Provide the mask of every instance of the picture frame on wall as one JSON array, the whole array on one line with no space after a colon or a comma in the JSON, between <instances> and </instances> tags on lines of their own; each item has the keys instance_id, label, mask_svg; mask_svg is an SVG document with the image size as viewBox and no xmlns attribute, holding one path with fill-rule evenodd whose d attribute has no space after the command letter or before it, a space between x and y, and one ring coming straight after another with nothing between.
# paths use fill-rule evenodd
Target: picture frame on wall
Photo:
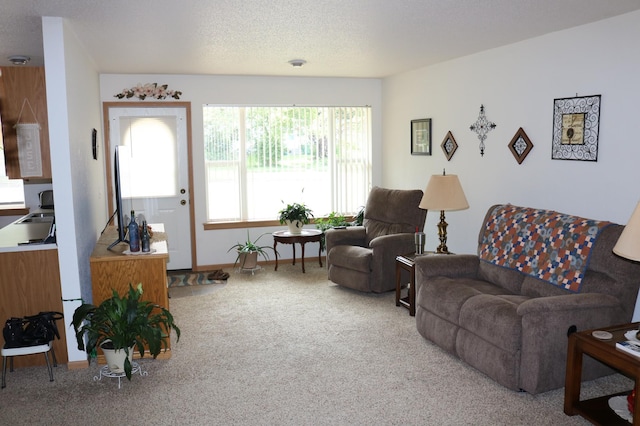
<instances>
[{"instance_id":1,"label":"picture frame on wall","mask_svg":"<svg viewBox=\"0 0 640 426\"><path fill-rule=\"evenodd\" d=\"M553 133L552 152L552 159L588 161L597 161L599 130L599 118L601 106L601 95L554 99Z\"/></svg>"},{"instance_id":2,"label":"picture frame on wall","mask_svg":"<svg viewBox=\"0 0 640 426\"><path fill-rule=\"evenodd\" d=\"M421 119L411 120L411 155L431 155L431 119L427 118L428 119Z\"/></svg>"},{"instance_id":3,"label":"picture frame on wall","mask_svg":"<svg viewBox=\"0 0 640 426\"><path fill-rule=\"evenodd\" d=\"M512 139L509 144L509 148L517 162L521 164L532 149L533 148L533 144L521 126Z\"/></svg>"},{"instance_id":4,"label":"picture frame on wall","mask_svg":"<svg viewBox=\"0 0 640 426\"><path fill-rule=\"evenodd\" d=\"M458 147L454 137L451 131L449 131L441 144L441 147L448 161L450 161Z\"/></svg>"}]
</instances>

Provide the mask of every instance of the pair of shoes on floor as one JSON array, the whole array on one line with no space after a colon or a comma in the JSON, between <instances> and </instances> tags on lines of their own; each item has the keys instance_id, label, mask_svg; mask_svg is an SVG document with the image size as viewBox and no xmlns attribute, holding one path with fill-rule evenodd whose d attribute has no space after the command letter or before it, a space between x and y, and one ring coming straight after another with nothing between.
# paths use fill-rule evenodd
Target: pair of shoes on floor
<instances>
[{"instance_id":1,"label":"pair of shoes on floor","mask_svg":"<svg viewBox=\"0 0 640 426\"><path fill-rule=\"evenodd\" d=\"M207 276L208 281L209 280L225 280L229 278L229 273L225 272L222 270L216 270L212 272Z\"/></svg>"}]
</instances>

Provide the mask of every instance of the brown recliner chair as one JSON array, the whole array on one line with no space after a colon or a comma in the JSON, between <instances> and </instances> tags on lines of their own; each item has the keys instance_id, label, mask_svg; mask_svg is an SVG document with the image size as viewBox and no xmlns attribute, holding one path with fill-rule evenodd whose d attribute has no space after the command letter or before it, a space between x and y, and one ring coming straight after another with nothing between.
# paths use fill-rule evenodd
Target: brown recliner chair
<instances>
[{"instance_id":1,"label":"brown recliner chair","mask_svg":"<svg viewBox=\"0 0 640 426\"><path fill-rule=\"evenodd\" d=\"M418 207L423 195L422 190L396 190L374 187L370 193L365 207L363 226L358 226L327 230L325 236L329 279L336 284L365 292L381 293L395 289L395 258L399 255L415 252L414 234L417 229L423 231L427 211Z\"/></svg>"}]
</instances>

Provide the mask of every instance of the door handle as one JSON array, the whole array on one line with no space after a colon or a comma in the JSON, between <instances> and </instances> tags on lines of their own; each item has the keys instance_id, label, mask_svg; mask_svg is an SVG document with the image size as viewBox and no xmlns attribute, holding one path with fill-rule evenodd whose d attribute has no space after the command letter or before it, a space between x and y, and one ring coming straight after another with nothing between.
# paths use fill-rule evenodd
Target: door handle
<instances>
[{"instance_id":1,"label":"door handle","mask_svg":"<svg viewBox=\"0 0 640 426\"><path fill-rule=\"evenodd\" d=\"M186 200L181 200L180 203L182 205L186 205Z\"/></svg>"},{"instance_id":2,"label":"door handle","mask_svg":"<svg viewBox=\"0 0 640 426\"><path fill-rule=\"evenodd\" d=\"M183 187L181 190L180 188L180 193L183 194L187 193L186 192L186 191Z\"/></svg>"}]
</instances>

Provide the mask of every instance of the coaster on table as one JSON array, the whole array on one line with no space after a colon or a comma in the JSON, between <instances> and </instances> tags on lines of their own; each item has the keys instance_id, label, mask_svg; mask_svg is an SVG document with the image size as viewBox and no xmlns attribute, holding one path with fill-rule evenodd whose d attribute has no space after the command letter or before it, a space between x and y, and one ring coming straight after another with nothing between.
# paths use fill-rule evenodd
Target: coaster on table
<instances>
[{"instance_id":1,"label":"coaster on table","mask_svg":"<svg viewBox=\"0 0 640 426\"><path fill-rule=\"evenodd\" d=\"M605 331L597 330L592 332L592 336L598 339L603 340L607 340L612 339L613 336L612 333Z\"/></svg>"}]
</instances>

